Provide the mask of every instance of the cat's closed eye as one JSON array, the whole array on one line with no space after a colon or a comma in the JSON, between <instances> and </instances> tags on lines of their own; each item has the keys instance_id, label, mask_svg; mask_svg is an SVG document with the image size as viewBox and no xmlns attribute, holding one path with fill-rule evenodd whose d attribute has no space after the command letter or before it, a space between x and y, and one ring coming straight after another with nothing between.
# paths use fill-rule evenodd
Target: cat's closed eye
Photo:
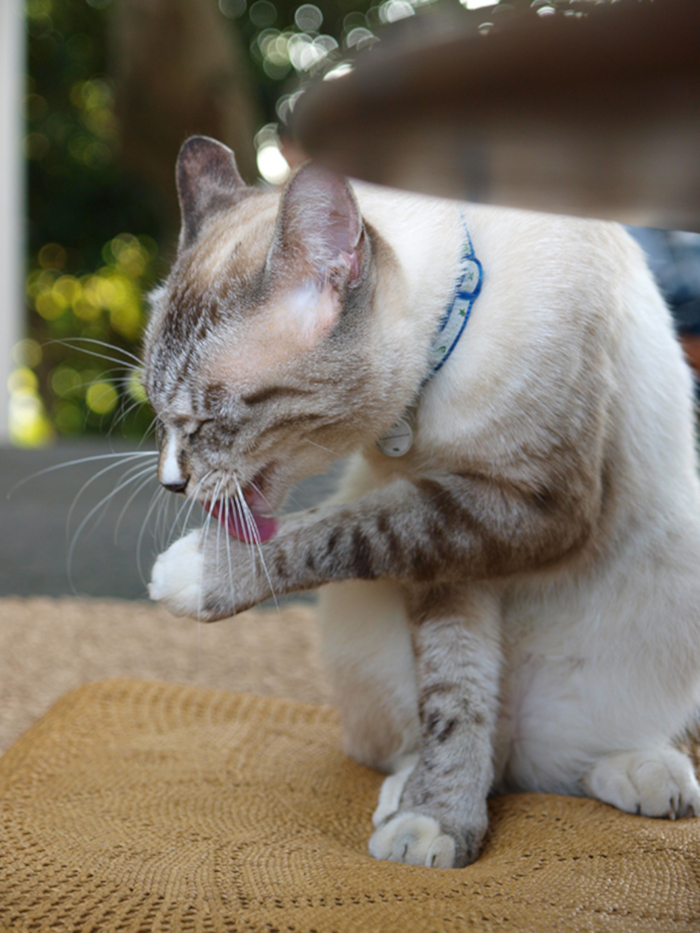
<instances>
[{"instance_id":1,"label":"cat's closed eye","mask_svg":"<svg viewBox=\"0 0 700 933\"><path fill-rule=\"evenodd\" d=\"M215 420L213 418L209 418L202 421L191 431L186 434L186 439L190 442L201 438L203 430L215 424Z\"/></svg>"}]
</instances>

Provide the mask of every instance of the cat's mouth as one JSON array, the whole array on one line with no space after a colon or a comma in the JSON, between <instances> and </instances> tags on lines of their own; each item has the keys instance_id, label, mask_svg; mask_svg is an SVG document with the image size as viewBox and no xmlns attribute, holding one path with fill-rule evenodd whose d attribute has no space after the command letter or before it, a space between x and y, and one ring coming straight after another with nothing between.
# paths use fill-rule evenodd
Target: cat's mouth
<instances>
[{"instance_id":1,"label":"cat's mouth","mask_svg":"<svg viewBox=\"0 0 700 933\"><path fill-rule=\"evenodd\" d=\"M278 521L274 516L269 514L270 507L257 481L241 489L242 497L245 501L245 507L241 504L239 496L204 502L204 507L213 517L217 519L230 535L244 542L252 544L267 541L275 535L278 529Z\"/></svg>"}]
</instances>

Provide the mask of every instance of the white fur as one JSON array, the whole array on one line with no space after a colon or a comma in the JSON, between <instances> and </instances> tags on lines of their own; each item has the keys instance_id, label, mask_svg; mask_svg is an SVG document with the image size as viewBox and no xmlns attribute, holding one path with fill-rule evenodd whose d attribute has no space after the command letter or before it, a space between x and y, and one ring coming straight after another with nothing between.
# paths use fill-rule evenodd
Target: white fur
<instances>
[{"instance_id":1,"label":"white fur","mask_svg":"<svg viewBox=\"0 0 700 933\"><path fill-rule=\"evenodd\" d=\"M178 452L179 448L178 439L174 431L169 431L161 451L161 455L159 461L159 476L160 482L167 486L170 485L180 486L185 481L178 460Z\"/></svg>"},{"instance_id":2,"label":"white fur","mask_svg":"<svg viewBox=\"0 0 700 933\"><path fill-rule=\"evenodd\" d=\"M438 868L450 868L454 866L455 844L452 838L442 832L438 821L428 816L414 813L401 813L376 830L370 840L369 847L370 854L379 859Z\"/></svg>"},{"instance_id":3,"label":"white fur","mask_svg":"<svg viewBox=\"0 0 700 933\"><path fill-rule=\"evenodd\" d=\"M164 602L175 615L199 617L201 613L203 562L203 555L201 545L201 530L196 530L175 542L170 548L158 557L153 568L148 591L151 599Z\"/></svg>"},{"instance_id":4,"label":"white fur","mask_svg":"<svg viewBox=\"0 0 700 933\"><path fill-rule=\"evenodd\" d=\"M700 794L694 772L687 757L676 750L662 748L657 751L639 752L626 752L601 758L587 777L584 784L587 793L622 810L652 817L668 817L672 819L689 815L700 815Z\"/></svg>"},{"instance_id":5,"label":"white fur","mask_svg":"<svg viewBox=\"0 0 700 933\"><path fill-rule=\"evenodd\" d=\"M414 457L449 468L468 460L511 469L511 455L534 428L521 411L540 412L542 426L555 423L568 406L575 418L577 401L569 391L576 373L589 365L608 365L620 470L625 479L624 497L598 559L583 572L541 573L499 583L505 657L501 713L496 744L497 782L524 789L590 794L626 810L659 815L697 812L700 789L687 760L671 748L700 703L700 498L692 433L692 386L666 310L637 247L617 226L467 206L461 207L486 278L467 328L448 363L423 391L416 416ZM400 308L387 299L387 312L377 326L387 368L398 358L410 372L414 351L438 320L455 274L461 232L458 210L448 202L420 201L421 240L399 218L412 203L410 195L388 197L374 189L357 186L363 213L391 242L400 259L406 286ZM352 678L372 697L382 693L404 722L415 675L407 652L393 648L401 642L400 586L390 583L355 582L325 588L321 597L325 656L338 683L341 714L347 719L342 697L353 697ZM349 499L410 469L370 450L348 479L343 496ZM607 320L615 338L607 357L592 363L576 318L583 313ZM416 859L425 852L424 835L410 822L374 834L372 852L391 859L406 838L416 836ZM372 723L369 714L364 727L345 737L348 748L362 761ZM396 742L405 751L416 741L414 721ZM494 422L508 428L494 434Z\"/></svg>"},{"instance_id":6,"label":"white fur","mask_svg":"<svg viewBox=\"0 0 700 933\"><path fill-rule=\"evenodd\" d=\"M388 776L383 782L377 806L372 818L373 825L377 828L398 810L402 793L407 780L414 769L418 759L417 754L411 754L403 757L395 773Z\"/></svg>"}]
</instances>

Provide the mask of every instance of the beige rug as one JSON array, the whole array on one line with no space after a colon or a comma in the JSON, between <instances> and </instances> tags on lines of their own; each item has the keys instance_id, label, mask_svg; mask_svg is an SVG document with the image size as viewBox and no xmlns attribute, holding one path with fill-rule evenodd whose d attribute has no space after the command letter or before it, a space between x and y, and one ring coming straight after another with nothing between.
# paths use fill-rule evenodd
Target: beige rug
<instances>
[{"instance_id":1,"label":"beige rug","mask_svg":"<svg viewBox=\"0 0 700 933\"><path fill-rule=\"evenodd\" d=\"M366 845L381 776L348 760L341 752L337 715L324 704L331 694L320 663L313 609L297 604L278 612L254 611L216 625L200 626L147 604L115 601L0 599L0 750L16 742L0 761L0 933L392 933L472 931L657 933L700 930L700 819L672 822L627 816L591 800L525 793L491 800L491 827L483 857L467 869L443 872L377 862L367 856Z\"/></svg>"},{"instance_id":2,"label":"beige rug","mask_svg":"<svg viewBox=\"0 0 700 933\"><path fill-rule=\"evenodd\" d=\"M209 625L177 618L153 604L112 600L21 598L0 598L0 754L61 696L81 684L116 677L142 678L288 697L311 703L330 702L330 691L318 655L318 637L312 608L296 603L280 611L252 611L233 619Z\"/></svg>"},{"instance_id":3,"label":"beige rug","mask_svg":"<svg viewBox=\"0 0 700 933\"><path fill-rule=\"evenodd\" d=\"M491 828L481 859L466 869L441 871L376 861L367 856L366 843L381 776L348 760L340 750L338 720L331 708L185 686L118 680L81 688L63 699L0 760L0 932L5 933L453 933L464 930L482 933L686 933L700 928L700 820L665 821L629 816L591 800L532 794L504 796L491 800Z\"/></svg>"}]
</instances>

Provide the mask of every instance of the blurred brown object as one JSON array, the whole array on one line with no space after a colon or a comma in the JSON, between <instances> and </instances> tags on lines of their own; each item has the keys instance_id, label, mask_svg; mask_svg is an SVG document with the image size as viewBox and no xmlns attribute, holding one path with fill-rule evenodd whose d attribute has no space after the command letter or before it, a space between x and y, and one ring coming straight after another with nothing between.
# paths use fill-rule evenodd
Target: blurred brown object
<instances>
[{"instance_id":1,"label":"blurred brown object","mask_svg":"<svg viewBox=\"0 0 700 933\"><path fill-rule=\"evenodd\" d=\"M306 151L338 171L375 182L434 194L524 208L607 218L634 224L700 231L700 2L696 0L621 0L612 4L581 4L565 13L553 6L507 11L507 3L466 15L461 31L436 37L433 29L422 40L413 30L403 42L383 43L359 61L355 71L315 87L297 104L294 129Z\"/></svg>"},{"instance_id":2,"label":"blurred brown object","mask_svg":"<svg viewBox=\"0 0 700 933\"><path fill-rule=\"evenodd\" d=\"M689 364L695 373L696 379L700 380L700 336L692 334L684 334L679 337L686 358Z\"/></svg>"},{"instance_id":3,"label":"blurred brown object","mask_svg":"<svg viewBox=\"0 0 700 933\"><path fill-rule=\"evenodd\" d=\"M121 0L111 25L112 69L116 83L117 110L121 124L124 163L155 188L165 202L168 226L175 231L179 222L174 169L179 148L187 137L194 134L208 135L223 141L234 150L241 173L249 182L257 177L253 139L258 119L247 74L245 54L233 31L213 0Z\"/></svg>"}]
</instances>

